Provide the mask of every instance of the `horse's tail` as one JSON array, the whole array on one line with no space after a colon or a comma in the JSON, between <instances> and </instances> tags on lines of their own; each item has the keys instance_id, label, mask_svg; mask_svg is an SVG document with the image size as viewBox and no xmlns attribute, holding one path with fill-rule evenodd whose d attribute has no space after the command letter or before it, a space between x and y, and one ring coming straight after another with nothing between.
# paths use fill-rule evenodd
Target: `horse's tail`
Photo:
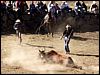
<instances>
[{"instance_id":1,"label":"horse's tail","mask_svg":"<svg viewBox=\"0 0 100 75\"><path fill-rule=\"evenodd\" d=\"M44 19L43 19L40 24L40 26L36 29L35 33L38 33L39 32L41 27L42 27L44 23Z\"/></svg>"}]
</instances>

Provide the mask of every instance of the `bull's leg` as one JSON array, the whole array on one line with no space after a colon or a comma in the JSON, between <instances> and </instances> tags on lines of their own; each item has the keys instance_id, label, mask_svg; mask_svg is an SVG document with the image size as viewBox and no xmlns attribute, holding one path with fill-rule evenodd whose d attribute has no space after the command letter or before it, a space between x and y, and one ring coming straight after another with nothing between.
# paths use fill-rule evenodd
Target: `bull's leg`
<instances>
[{"instance_id":1,"label":"bull's leg","mask_svg":"<svg viewBox=\"0 0 100 75\"><path fill-rule=\"evenodd\" d=\"M82 66L80 66L76 65L71 57L68 57L67 61L68 59L68 63L65 65L68 67L80 69L82 69Z\"/></svg>"}]
</instances>

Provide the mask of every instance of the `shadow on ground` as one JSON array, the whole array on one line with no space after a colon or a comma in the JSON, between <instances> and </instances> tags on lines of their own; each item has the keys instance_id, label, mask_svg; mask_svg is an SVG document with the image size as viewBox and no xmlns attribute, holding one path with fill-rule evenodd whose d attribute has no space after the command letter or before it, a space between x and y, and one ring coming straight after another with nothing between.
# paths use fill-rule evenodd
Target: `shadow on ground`
<instances>
[{"instance_id":1,"label":"shadow on ground","mask_svg":"<svg viewBox=\"0 0 100 75\"><path fill-rule=\"evenodd\" d=\"M87 54L80 54L70 53L70 55L74 55L81 56L90 56L99 57L99 55L95 55Z\"/></svg>"},{"instance_id":2,"label":"shadow on ground","mask_svg":"<svg viewBox=\"0 0 100 75\"><path fill-rule=\"evenodd\" d=\"M90 40L97 40L99 39L91 38L85 38L78 36L73 36L72 39L77 40L85 41Z\"/></svg>"},{"instance_id":3,"label":"shadow on ground","mask_svg":"<svg viewBox=\"0 0 100 75\"><path fill-rule=\"evenodd\" d=\"M55 48L51 46L46 46L34 45L26 43L24 44L35 47L40 47L51 48Z\"/></svg>"}]
</instances>

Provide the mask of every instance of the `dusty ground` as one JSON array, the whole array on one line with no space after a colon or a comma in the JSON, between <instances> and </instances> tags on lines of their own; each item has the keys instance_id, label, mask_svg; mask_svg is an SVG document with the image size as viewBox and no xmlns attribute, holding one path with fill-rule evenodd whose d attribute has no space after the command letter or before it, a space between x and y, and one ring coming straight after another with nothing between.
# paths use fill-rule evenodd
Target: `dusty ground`
<instances>
[{"instance_id":1,"label":"dusty ground","mask_svg":"<svg viewBox=\"0 0 100 75\"><path fill-rule=\"evenodd\" d=\"M69 44L71 52L72 53L76 54L74 55L71 55L72 58L77 65L79 65L83 66L84 70L75 69L66 67L64 65L54 64L44 64L40 59L38 56L38 51L39 49L43 49L45 45L46 52L47 51L52 50L52 49L64 55L65 55L64 46L63 48L64 42L63 40L60 40L61 33L56 33L53 39L51 36L47 37L46 35L35 35L29 34L25 35L25 34L22 35L23 41L21 45L20 46L19 41L15 34L7 35L2 35L1 38L1 73L4 74L17 74L22 73L20 74L30 73L28 74L33 73L31 74L36 73L34 74L40 73L57 74L57 73L68 74L99 74L99 57L96 57L94 56L97 55L99 56L99 32L88 32L84 33L76 33L74 34L74 38L70 40L70 44ZM77 54L85 54L85 56L78 56ZM89 55L91 56L86 56Z\"/></svg>"}]
</instances>

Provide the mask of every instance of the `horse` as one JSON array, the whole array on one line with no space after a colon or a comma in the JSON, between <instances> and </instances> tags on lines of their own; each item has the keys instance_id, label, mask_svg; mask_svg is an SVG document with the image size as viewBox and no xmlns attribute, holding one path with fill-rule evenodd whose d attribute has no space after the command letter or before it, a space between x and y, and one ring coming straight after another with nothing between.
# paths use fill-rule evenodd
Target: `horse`
<instances>
[{"instance_id":1,"label":"horse","mask_svg":"<svg viewBox=\"0 0 100 75\"><path fill-rule=\"evenodd\" d=\"M40 27L36 30L36 34L38 31L38 34L43 26L46 30L47 32L47 38L48 36L48 35L52 34L52 38L53 36L56 24L56 21L54 17L52 17L50 12L46 14L42 22L41 23Z\"/></svg>"},{"instance_id":2,"label":"horse","mask_svg":"<svg viewBox=\"0 0 100 75\"><path fill-rule=\"evenodd\" d=\"M50 52L45 52L45 50L39 50L39 56L43 61L44 59L44 63L48 62L51 63L63 64L64 65L67 67L69 67L81 69L81 66L76 65L71 57L69 56L66 57L60 54L53 50L49 51Z\"/></svg>"}]
</instances>

